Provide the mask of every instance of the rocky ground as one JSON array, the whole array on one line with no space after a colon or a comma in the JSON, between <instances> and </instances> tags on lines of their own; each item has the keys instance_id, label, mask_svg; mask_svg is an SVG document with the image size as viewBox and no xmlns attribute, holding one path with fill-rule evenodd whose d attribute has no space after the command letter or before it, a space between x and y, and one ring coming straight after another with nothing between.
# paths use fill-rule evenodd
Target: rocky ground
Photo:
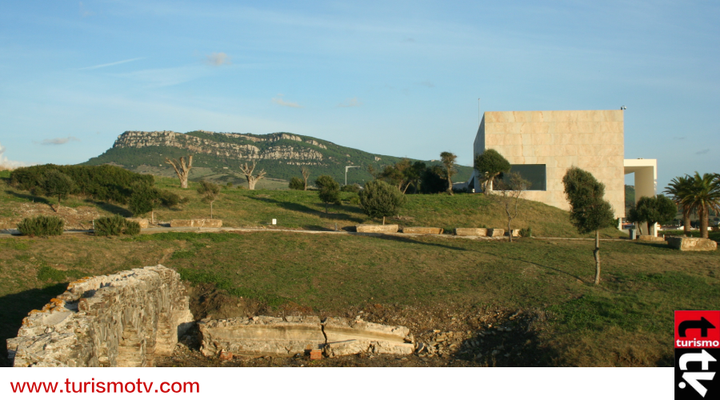
<instances>
[{"instance_id":1,"label":"rocky ground","mask_svg":"<svg viewBox=\"0 0 720 400\"><path fill-rule=\"evenodd\" d=\"M181 339L172 356L157 361L157 366L381 366L553 366L553 352L543 344L542 333L547 317L544 312L537 310L508 310L491 307L463 306L438 306L420 308L406 306L371 304L361 308L347 309L343 315L332 315L391 325L401 325L410 328L416 343L416 353L403 357L385 355L365 354L312 361L307 354L298 354L293 357L266 357L235 356L228 360L204 357L199 350L199 341L197 328ZM322 318L330 316L292 305L272 312L258 303L226 297L207 286L191 289L191 309L196 317L230 318L236 316L269 315L275 316L296 315L317 315Z\"/></svg>"},{"instance_id":2,"label":"rocky ground","mask_svg":"<svg viewBox=\"0 0 720 400\"><path fill-rule=\"evenodd\" d=\"M19 203L13 211L14 216L8 217L0 217L0 230L7 229L16 229L19 222L28 217L33 217L41 215L50 216L56 216L62 218L65 222L65 230L83 230L92 228L92 221L100 217L100 215L95 207L85 206L73 208L60 206L56 213L49 204L39 203Z\"/></svg>"}]
</instances>

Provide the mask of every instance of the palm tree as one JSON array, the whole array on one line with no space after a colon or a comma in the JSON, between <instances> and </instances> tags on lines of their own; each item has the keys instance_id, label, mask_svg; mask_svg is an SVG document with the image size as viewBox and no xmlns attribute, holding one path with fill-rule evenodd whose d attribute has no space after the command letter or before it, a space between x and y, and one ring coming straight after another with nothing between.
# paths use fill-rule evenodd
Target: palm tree
<instances>
[{"instance_id":1,"label":"palm tree","mask_svg":"<svg viewBox=\"0 0 720 400\"><path fill-rule=\"evenodd\" d=\"M672 199L682 211L683 224L684 234L689 235L689 231L691 227L690 219L693 209L685 199L690 193L690 188L693 180L690 176L686 175L685 176L672 179L670 185L665 188L665 193L669 195Z\"/></svg>"},{"instance_id":2,"label":"palm tree","mask_svg":"<svg viewBox=\"0 0 720 400\"><path fill-rule=\"evenodd\" d=\"M700 221L701 238L708 239L708 223L709 211L713 209L716 213L720 212L720 175L707 173L701 176L696 170L695 176L690 178L691 182L687 195L683 197L683 202L688 204L691 208L697 210Z\"/></svg>"}]
</instances>

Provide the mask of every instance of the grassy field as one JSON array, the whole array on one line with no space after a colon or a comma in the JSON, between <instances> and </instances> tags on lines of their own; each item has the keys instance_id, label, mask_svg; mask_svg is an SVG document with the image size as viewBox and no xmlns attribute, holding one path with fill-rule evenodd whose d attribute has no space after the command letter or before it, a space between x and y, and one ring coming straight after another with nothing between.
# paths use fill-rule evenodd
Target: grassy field
<instances>
[{"instance_id":1,"label":"grassy field","mask_svg":"<svg viewBox=\"0 0 720 400\"><path fill-rule=\"evenodd\" d=\"M64 283L81 276L100 274L160 263L175 269L190 283L215 286L230 297L257 300L273 310L291 305L318 314L341 314L349 308L360 308L374 304L398 307L490 308L541 311L549 317L538 335L542 350L548 354L543 365L668 365L672 364L673 309L717 309L720 296L720 253L681 253L660 245L626 241L602 242L603 282L599 287L592 284L593 273L592 242L557 240L523 239L515 243L435 237L371 237L347 235L313 235L270 231L253 233L224 233L214 234L168 233L125 238L97 238L90 236L67 236L44 239L20 238L0 239L0 322L0 339L14 336L24 315L64 290Z\"/></svg>"},{"instance_id":2,"label":"grassy field","mask_svg":"<svg viewBox=\"0 0 720 400\"><path fill-rule=\"evenodd\" d=\"M602 241L603 281L599 287L592 284L594 269L591 241L522 238L516 242L464 240L447 235L432 237L374 237L350 235L290 233L270 230L251 233L168 233L130 237L100 238L89 235L68 235L50 238L9 237L0 239L0 341L15 335L24 316L64 290L67 282L79 278L161 263L178 271L194 287L214 288L228 298L256 302L269 312L291 308L321 315L347 315L347 310L368 307L434 309L455 317L453 310L513 310L544 316L534 335L532 351L541 353L531 365L641 366L672 365L673 310L687 309L718 309L720 296L720 253L680 253L660 244L623 241ZM214 206L216 217L222 218L225 226L263 227L275 217L282 228L333 230L371 221L361 212L354 194L343 192L343 205L331 207L327 215L315 192L252 190L226 187ZM393 221L405 226L474 227L505 227L502 211L491 195L409 195L408 204ZM536 202L524 202L522 217L513 223L516 228L531 227L537 237L578 237L565 212ZM180 190L175 179L159 178L157 184L190 199L181 209L156 209L157 219L209 217L209 205L201 202L194 188ZM14 190L0 179L0 218L18 219L21 208L46 207L49 200ZM89 209L100 215L130 215L122 205L113 205L72 198L62 204L70 214ZM608 228L604 237L618 237L623 234ZM457 319L472 318L469 314L459 313ZM430 321L423 329L435 329Z\"/></svg>"},{"instance_id":3,"label":"grassy field","mask_svg":"<svg viewBox=\"0 0 720 400\"><path fill-rule=\"evenodd\" d=\"M223 187L220 195L213 205L213 217L223 219L223 226L240 227L259 227L268 226L274 218L281 228L322 230L349 229L358 224L380 222L369 219L360 208L357 193L342 193L342 205L329 205L329 212L325 214L325 205L319 200L317 191L265 190L250 191L242 187ZM388 222L406 226L442 227L448 233L459 227L506 228L507 222L497 197L477 194L457 194L453 196L439 194L435 195L408 195L406 205L396 218L389 218ZM520 216L513 223L513 229L531 228L534 235L544 237L580 237L570 223L566 212L538 202L522 201ZM198 184L191 181L188 189L179 189L177 179L156 177L156 186L172 191L189 200L185 205L171 209L160 207L155 209L155 219L167 222L173 219L210 218L210 205L201 201L201 197L196 191ZM56 201L14 189L0 179L0 219L6 218L4 227L13 227L22 219L18 205L35 203L48 205ZM71 208L90 207L98 215L118 214L128 217L132 215L124 205L93 202L87 199L72 196L62 204ZM603 231L603 237L618 237L627 236L611 228ZM84 221L85 225L91 225L90 219Z\"/></svg>"}]
</instances>

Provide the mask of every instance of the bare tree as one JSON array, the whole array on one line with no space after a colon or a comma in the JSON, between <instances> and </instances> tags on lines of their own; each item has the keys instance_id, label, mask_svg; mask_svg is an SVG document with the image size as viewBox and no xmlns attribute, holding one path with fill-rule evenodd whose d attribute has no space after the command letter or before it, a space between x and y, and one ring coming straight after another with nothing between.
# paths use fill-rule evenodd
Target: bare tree
<instances>
[{"instance_id":1,"label":"bare tree","mask_svg":"<svg viewBox=\"0 0 720 400\"><path fill-rule=\"evenodd\" d=\"M177 160L173 160L169 158L165 159L166 163L172 165L179 179L181 184L181 188L188 188L188 182L189 172L192 166L192 155L187 155L187 161L185 157L181 157Z\"/></svg>"},{"instance_id":2,"label":"bare tree","mask_svg":"<svg viewBox=\"0 0 720 400\"><path fill-rule=\"evenodd\" d=\"M263 178L266 174L265 170L261 170L257 175L253 175L254 170L256 166L256 161L253 161L252 166L250 166L246 163L240 166L241 171L245 176L248 182L248 190L254 190L257 182Z\"/></svg>"},{"instance_id":3,"label":"bare tree","mask_svg":"<svg viewBox=\"0 0 720 400\"><path fill-rule=\"evenodd\" d=\"M306 191L308 187L308 181L310 174L310 172L308 168L306 167L302 167L301 169L301 173L303 177L304 181L304 190Z\"/></svg>"},{"instance_id":4,"label":"bare tree","mask_svg":"<svg viewBox=\"0 0 720 400\"><path fill-rule=\"evenodd\" d=\"M509 240L512 243L512 235L511 222L519 215L519 200L521 199L523 191L527 190L530 185L530 182L524 179L517 173L508 173L507 181L498 181L497 188L501 195L499 198L504 208L507 218L507 229Z\"/></svg>"}]
</instances>

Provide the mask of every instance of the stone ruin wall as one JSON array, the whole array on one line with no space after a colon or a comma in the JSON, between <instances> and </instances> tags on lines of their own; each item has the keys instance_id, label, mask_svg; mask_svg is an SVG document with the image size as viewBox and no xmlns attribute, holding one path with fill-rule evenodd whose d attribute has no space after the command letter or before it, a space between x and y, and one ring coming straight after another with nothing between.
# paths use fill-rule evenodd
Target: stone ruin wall
<instances>
[{"instance_id":1,"label":"stone ruin wall","mask_svg":"<svg viewBox=\"0 0 720 400\"><path fill-rule=\"evenodd\" d=\"M189 327L193 319L189 309L189 300L178 273L161 265L120 272L116 274L82 279L69 284L67 291L52 300L41 310L33 310L24 320L16 338L8 339L8 355L16 367L36 366L53 367L113 367L152 366L156 357L170 355L184 329Z\"/></svg>"},{"instance_id":2,"label":"stone ruin wall","mask_svg":"<svg viewBox=\"0 0 720 400\"><path fill-rule=\"evenodd\" d=\"M159 265L151 267L139 268L110 275L86 278L70 283L66 292L51 300L42 310L33 310L23 321L17 337L7 340L8 355L15 367L135 367L154 366L156 357L170 356L181 335L195 323L189 308L189 298L177 272ZM322 321L316 316L278 318L265 316L216 320L206 319L199 322L202 354L208 357L243 355L262 355L291 356L313 350L320 351L327 358L363 353L408 355L415 351L415 343L412 335L407 327L382 325L360 320L329 317Z\"/></svg>"}]
</instances>

